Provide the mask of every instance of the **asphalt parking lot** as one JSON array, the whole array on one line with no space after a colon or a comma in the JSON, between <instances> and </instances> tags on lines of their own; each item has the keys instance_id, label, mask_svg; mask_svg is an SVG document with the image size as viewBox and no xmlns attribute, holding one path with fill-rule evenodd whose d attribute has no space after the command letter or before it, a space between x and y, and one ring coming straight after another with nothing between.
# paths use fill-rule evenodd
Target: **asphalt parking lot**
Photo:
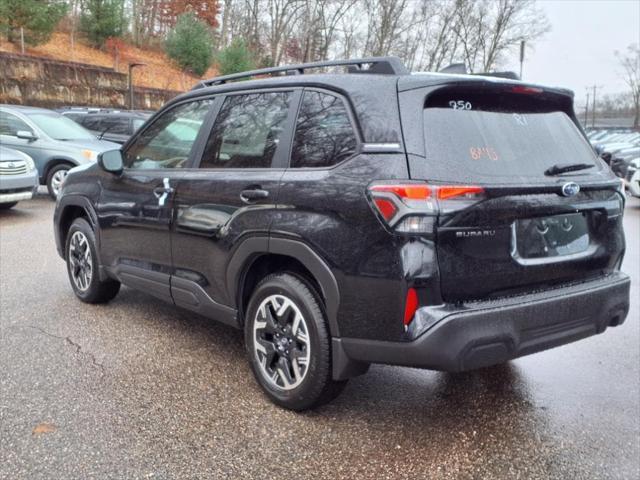
<instances>
[{"instance_id":1,"label":"asphalt parking lot","mask_svg":"<svg viewBox=\"0 0 640 480\"><path fill-rule=\"evenodd\" d=\"M492 368L458 375L374 365L367 375L352 380L338 400L311 413L296 414L277 408L261 394L246 363L241 333L126 288L107 306L88 306L76 300L68 284L64 263L56 254L52 232L53 202L43 195L0 214L0 479L63 479L320 478L528 478L640 478L640 312L638 288L640 281L640 201L630 198L626 213L627 253L623 269L633 277L631 312L625 324L590 339Z\"/></svg>"}]
</instances>

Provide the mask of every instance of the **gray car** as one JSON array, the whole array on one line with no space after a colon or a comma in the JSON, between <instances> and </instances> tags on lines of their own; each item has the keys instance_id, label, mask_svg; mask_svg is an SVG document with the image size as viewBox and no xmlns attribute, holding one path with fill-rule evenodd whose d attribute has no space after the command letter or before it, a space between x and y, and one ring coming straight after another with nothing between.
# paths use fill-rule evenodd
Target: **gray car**
<instances>
[{"instance_id":1,"label":"gray car","mask_svg":"<svg viewBox=\"0 0 640 480\"><path fill-rule=\"evenodd\" d=\"M36 193L38 186L38 174L33 160L27 155L19 151L7 148L0 145L0 210L5 210L11 208L16 205L18 201L30 199Z\"/></svg>"},{"instance_id":2,"label":"gray car","mask_svg":"<svg viewBox=\"0 0 640 480\"><path fill-rule=\"evenodd\" d=\"M37 168L40 184L47 186L50 195L55 198L68 171L75 166L95 162L99 153L107 150L118 149L120 145L110 142L96 139L93 134L72 120L50 110L40 108L11 105L0 105L0 144L25 153L33 159Z\"/></svg>"}]
</instances>

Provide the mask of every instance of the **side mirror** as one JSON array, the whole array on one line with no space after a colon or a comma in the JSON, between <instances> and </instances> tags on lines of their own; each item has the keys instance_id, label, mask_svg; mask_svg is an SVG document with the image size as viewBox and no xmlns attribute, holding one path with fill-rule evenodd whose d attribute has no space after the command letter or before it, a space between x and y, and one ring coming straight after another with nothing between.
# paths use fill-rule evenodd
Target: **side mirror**
<instances>
[{"instance_id":1,"label":"side mirror","mask_svg":"<svg viewBox=\"0 0 640 480\"><path fill-rule=\"evenodd\" d=\"M97 162L100 167L107 172L119 175L122 173L124 167L123 163L123 159L122 152L117 149L103 152L98 155Z\"/></svg>"},{"instance_id":2,"label":"side mirror","mask_svg":"<svg viewBox=\"0 0 640 480\"><path fill-rule=\"evenodd\" d=\"M36 140L38 137L33 132L26 130L22 130L24 131L17 131L16 133L16 137L18 138L27 140L32 141Z\"/></svg>"}]
</instances>

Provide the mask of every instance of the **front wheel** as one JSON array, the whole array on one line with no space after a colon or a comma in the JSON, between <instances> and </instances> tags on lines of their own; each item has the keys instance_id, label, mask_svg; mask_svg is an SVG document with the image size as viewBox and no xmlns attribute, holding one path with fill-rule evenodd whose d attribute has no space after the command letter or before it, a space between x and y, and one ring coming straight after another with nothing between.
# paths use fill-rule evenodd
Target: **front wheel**
<instances>
[{"instance_id":1,"label":"front wheel","mask_svg":"<svg viewBox=\"0 0 640 480\"><path fill-rule=\"evenodd\" d=\"M66 260L69 279L74 292L79 299L87 303L106 303L116 296L120 288L120 283L112 279L100 280L98 270L98 260L94 233L88 222L83 218L77 218L72 224L67 235L66 246Z\"/></svg>"},{"instance_id":2,"label":"front wheel","mask_svg":"<svg viewBox=\"0 0 640 480\"><path fill-rule=\"evenodd\" d=\"M7 210L13 208L19 202L11 202L9 203L1 203L0 206L0 210Z\"/></svg>"},{"instance_id":3,"label":"front wheel","mask_svg":"<svg viewBox=\"0 0 640 480\"><path fill-rule=\"evenodd\" d=\"M69 171L72 167L72 165L66 164L60 164L51 168L47 174L46 183L49 194L53 199L56 199L62 187L62 185Z\"/></svg>"},{"instance_id":4,"label":"front wheel","mask_svg":"<svg viewBox=\"0 0 640 480\"><path fill-rule=\"evenodd\" d=\"M304 281L289 273L280 273L266 277L255 289L248 305L245 326L245 340L253 373L263 390L273 402L283 407L297 411L313 408L330 401L340 393L346 383L333 381L331 374L331 344L322 305L313 291Z\"/></svg>"}]
</instances>

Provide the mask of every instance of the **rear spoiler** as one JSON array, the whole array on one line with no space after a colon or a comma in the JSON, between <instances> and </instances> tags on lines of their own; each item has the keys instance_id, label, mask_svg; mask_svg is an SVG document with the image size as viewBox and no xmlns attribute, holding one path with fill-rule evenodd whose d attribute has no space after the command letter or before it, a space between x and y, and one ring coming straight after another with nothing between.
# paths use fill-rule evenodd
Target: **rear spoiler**
<instances>
[{"instance_id":1,"label":"rear spoiler","mask_svg":"<svg viewBox=\"0 0 640 480\"><path fill-rule=\"evenodd\" d=\"M520 80L520 78L515 72L511 71L495 72L491 72L469 73L464 63L454 63L438 71L438 73L458 74L462 74L483 76L503 78L507 79L516 80Z\"/></svg>"}]
</instances>

